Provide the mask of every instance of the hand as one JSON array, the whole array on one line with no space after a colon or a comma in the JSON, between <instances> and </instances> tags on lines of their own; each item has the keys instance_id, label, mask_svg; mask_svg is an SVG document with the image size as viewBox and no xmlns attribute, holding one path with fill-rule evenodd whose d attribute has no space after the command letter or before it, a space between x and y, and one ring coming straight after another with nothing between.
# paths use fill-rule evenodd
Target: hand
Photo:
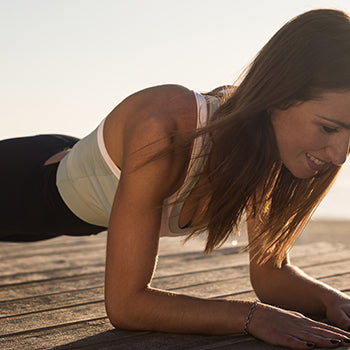
<instances>
[{"instance_id":1,"label":"hand","mask_svg":"<svg viewBox=\"0 0 350 350\"><path fill-rule=\"evenodd\" d=\"M334 300L326 306L326 313L328 321L334 325L340 328L345 330L350 331L350 297L342 293L338 293L334 296Z\"/></svg>"},{"instance_id":2,"label":"hand","mask_svg":"<svg viewBox=\"0 0 350 350\"><path fill-rule=\"evenodd\" d=\"M294 349L311 349L315 347L333 348L341 345L350 343L350 333L335 327L310 319L299 313L285 310L264 304L259 303L256 308L252 316L248 329L250 334L270 344L288 347Z\"/></svg>"}]
</instances>

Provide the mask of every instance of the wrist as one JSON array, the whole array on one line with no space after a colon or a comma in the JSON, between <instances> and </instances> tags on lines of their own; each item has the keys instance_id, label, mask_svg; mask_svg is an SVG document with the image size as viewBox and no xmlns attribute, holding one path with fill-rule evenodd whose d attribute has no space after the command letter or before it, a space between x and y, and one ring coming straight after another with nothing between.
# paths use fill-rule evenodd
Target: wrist
<instances>
[{"instance_id":1,"label":"wrist","mask_svg":"<svg viewBox=\"0 0 350 350\"><path fill-rule=\"evenodd\" d=\"M249 327L250 322L252 318L257 305L259 301L257 298L251 305L250 309L249 310L245 321L243 333L246 335L248 335L250 334L248 329Z\"/></svg>"}]
</instances>

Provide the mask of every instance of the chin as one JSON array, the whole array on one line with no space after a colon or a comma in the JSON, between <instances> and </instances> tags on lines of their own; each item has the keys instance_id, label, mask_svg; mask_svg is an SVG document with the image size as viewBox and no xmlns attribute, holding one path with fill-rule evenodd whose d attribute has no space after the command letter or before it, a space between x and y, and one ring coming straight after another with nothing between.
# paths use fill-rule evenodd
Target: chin
<instances>
[{"instance_id":1,"label":"chin","mask_svg":"<svg viewBox=\"0 0 350 350\"><path fill-rule=\"evenodd\" d=\"M299 179L307 179L312 177L316 175L319 172L309 169L311 170L307 171L304 169L291 169L287 167L287 168L291 174L295 177Z\"/></svg>"},{"instance_id":2,"label":"chin","mask_svg":"<svg viewBox=\"0 0 350 350\"><path fill-rule=\"evenodd\" d=\"M318 174L317 173L317 172L312 173L314 174L303 175L297 176L293 174L296 178L303 179L308 179L313 177Z\"/></svg>"}]
</instances>

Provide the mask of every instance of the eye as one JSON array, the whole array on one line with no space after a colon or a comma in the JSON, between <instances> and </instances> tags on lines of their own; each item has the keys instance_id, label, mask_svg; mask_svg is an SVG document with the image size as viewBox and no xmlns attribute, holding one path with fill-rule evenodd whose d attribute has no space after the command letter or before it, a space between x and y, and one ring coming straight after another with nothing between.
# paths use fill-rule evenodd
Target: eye
<instances>
[{"instance_id":1,"label":"eye","mask_svg":"<svg viewBox=\"0 0 350 350\"><path fill-rule=\"evenodd\" d=\"M322 126L322 128L324 131L325 132L328 134L337 133L339 131L338 128L334 128L326 126Z\"/></svg>"}]
</instances>

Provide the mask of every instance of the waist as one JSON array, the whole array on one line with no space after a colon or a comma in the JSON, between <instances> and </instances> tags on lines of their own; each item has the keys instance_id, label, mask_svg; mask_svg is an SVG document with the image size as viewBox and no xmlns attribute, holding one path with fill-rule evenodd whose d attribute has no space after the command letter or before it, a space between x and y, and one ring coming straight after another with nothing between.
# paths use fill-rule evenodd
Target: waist
<instances>
[{"instance_id":1,"label":"waist","mask_svg":"<svg viewBox=\"0 0 350 350\"><path fill-rule=\"evenodd\" d=\"M58 163L59 162L69 153L71 149L67 149L67 150L60 151L56 153L47 159L44 164L46 166L52 164Z\"/></svg>"}]
</instances>

